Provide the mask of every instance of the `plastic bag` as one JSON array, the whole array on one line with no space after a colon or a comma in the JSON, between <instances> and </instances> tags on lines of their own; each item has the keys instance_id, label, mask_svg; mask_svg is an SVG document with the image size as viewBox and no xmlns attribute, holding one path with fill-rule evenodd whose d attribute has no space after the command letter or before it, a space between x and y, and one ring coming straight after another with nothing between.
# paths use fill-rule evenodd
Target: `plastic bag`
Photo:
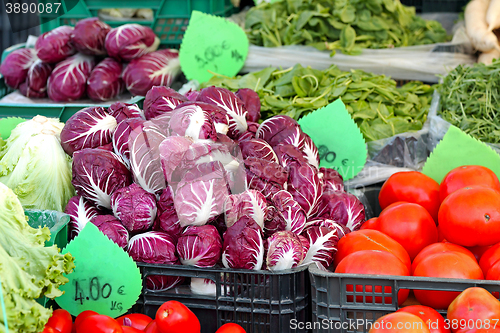
<instances>
[{"instance_id":1,"label":"plastic bag","mask_svg":"<svg viewBox=\"0 0 500 333\"><path fill-rule=\"evenodd\" d=\"M64 248L67 244L67 226L70 221L70 215L58 211L48 210L25 209L25 214L28 218L28 223L31 227L35 228L42 227L48 227L51 233L51 237L49 241L46 241L45 246L57 245L60 249Z\"/></svg>"},{"instance_id":2,"label":"plastic bag","mask_svg":"<svg viewBox=\"0 0 500 333\"><path fill-rule=\"evenodd\" d=\"M312 47L299 45L272 48L250 45L249 52L243 70L245 72L258 71L270 66L287 68L299 63L303 66L309 66L313 68L323 70L334 64L342 70L360 69L369 72L386 75L398 80L418 80L428 82L438 82L439 78L435 75L446 75L447 71L454 68L460 64L475 64L476 59L472 52L472 47L463 27L458 27L454 34L453 40L448 43L434 44L387 49L365 49L361 55L352 56L343 54L339 52L330 58L330 51L320 51Z\"/></svg>"}]
</instances>

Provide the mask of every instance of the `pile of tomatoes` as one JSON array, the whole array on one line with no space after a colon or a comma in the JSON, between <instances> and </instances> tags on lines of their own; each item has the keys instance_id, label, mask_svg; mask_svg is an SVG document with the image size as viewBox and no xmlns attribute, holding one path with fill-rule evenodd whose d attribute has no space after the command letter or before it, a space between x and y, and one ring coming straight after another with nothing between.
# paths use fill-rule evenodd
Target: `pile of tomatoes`
<instances>
[{"instance_id":1,"label":"pile of tomatoes","mask_svg":"<svg viewBox=\"0 0 500 333\"><path fill-rule=\"evenodd\" d=\"M336 273L392 275L463 279L479 279L500 280L500 183L494 172L482 166L462 166L449 172L440 183L419 172L402 172L394 174L384 183L379 194L379 203L383 210L379 217L368 220L359 230L348 234L340 239L334 264ZM431 290L414 290L414 294L419 303L437 309L446 309L459 293L455 292ZM410 290L399 290L398 301L400 306L408 297ZM375 297L375 303L391 303L391 298Z\"/></svg>"},{"instance_id":2,"label":"pile of tomatoes","mask_svg":"<svg viewBox=\"0 0 500 333\"><path fill-rule=\"evenodd\" d=\"M374 323L370 327L369 333L483 333L500 333L500 302L491 294L483 288L472 287L467 289L457 296L450 305L447 310L447 315L445 320L436 310L426 306L418 305L404 307L393 313L381 317Z\"/></svg>"},{"instance_id":3,"label":"pile of tomatoes","mask_svg":"<svg viewBox=\"0 0 500 333\"><path fill-rule=\"evenodd\" d=\"M61 309L54 310L52 315L45 327L43 333L200 333L201 328L199 320L193 312L182 303L175 301L167 301L158 310L154 319L146 315L138 313L128 314L115 319L105 315L101 315L96 312L89 310L81 312L73 322L72 317L68 311ZM233 323L229 323L220 327L216 333L245 333L245 331L240 325Z\"/></svg>"}]
</instances>

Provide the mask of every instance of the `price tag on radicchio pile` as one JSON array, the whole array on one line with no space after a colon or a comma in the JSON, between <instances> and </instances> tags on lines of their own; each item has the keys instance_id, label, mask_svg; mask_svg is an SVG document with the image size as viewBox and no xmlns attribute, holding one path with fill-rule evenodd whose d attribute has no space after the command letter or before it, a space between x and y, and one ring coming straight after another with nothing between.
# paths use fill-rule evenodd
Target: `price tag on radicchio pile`
<instances>
[{"instance_id":1,"label":"price tag on radicchio pile","mask_svg":"<svg viewBox=\"0 0 500 333\"><path fill-rule=\"evenodd\" d=\"M244 65L249 49L249 42L244 31L236 24L221 17L219 17L197 11L193 11L187 28L182 40L179 54L179 58L182 70L189 80L196 80L201 83L208 81L214 74L214 73L232 77L236 75Z\"/></svg>"},{"instance_id":2,"label":"price tag on radicchio pile","mask_svg":"<svg viewBox=\"0 0 500 333\"><path fill-rule=\"evenodd\" d=\"M342 101L340 99L303 117L298 121L303 131L309 135L317 147L320 159L320 167L332 168L338 171L345 180L351 179L361 171L366 163L367 157L367 150L365 141L358 127L351 117Z\"/></svg>"},{"instance_id":3,"label":"price tag on radicchio pile","mask_svg":"<svg viewBox=\"0 0 500 333\"><path fill-rule=\"evenodd\" d=\"M68 311L75 316L86 310L91 310L115 318L127 312L127 310L135 304L141 292L142 286L142 281L139 269L130 256L106 236L92 223L88 223L77 236L67 246L61 253L70 253L75 259L75 270L66 276L70 281L59 288L65 293L55 300L60 307Z\"/></svg>"}]
</instances>

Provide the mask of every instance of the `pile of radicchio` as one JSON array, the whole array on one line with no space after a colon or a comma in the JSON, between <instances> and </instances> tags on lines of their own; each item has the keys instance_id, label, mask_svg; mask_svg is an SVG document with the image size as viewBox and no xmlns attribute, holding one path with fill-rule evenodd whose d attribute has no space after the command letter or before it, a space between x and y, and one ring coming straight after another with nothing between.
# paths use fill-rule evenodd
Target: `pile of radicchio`
<instances>
[{"instance_id":1,"label":"pile of radicchio","mask_svg":"<svg viewBox=\"0 0 500 333\"><path fill-rule=\"evenodd\" d=\"M338 240L347 233L359 229L365 220L364 207L354 195L345 192L342 177L333 169L319 168L318 151L311 139L292 118L282 115L273 117L259 124L260 110L257 94L248 88L235 93L222 88L210 87L183 95L167 87L153 87L146 95L143 111L135 105L116 103L107 108L97 107L83 109L69 119L61 133L61 143L66 152L73 157L73 180L78 196L72 199L66 210L71 217L70 236L74 237L88 222L96 224L103 233L126 250L135 261L148 263L186 265L197 267L220 267L257 270L283 270L314 263L324 271L332 265ZM159 275L148 277L147 288L164 290L184 281L176 277ZM214 294L215 284L210 280L192 279L192 292Z\"/></svg>"},{"instance_id":2,"label":"pile of radicchio","mask_svg":"<svg viewBox=\"0 0 500 333\"><path fill-rule=\"evenodd\" d=\"M37 39L34 49L26 48L15 50L8 55L0 66L0 72L5 78L6 84L13 89L19 89L20 93L29 98L41 98L48 97L55 102L68 102L88 97L95 101L108 101L117 99L127 89L132 95L144 95L154 86L170 86L180 71L180 64L178 58L178 51L173 49L157 51L160 41L151 28L137 24L125 24L113 29L107 24L94 17L78 21L74 28L70 26L61 26L43 34Z\"/></svg>"}]
</instances>

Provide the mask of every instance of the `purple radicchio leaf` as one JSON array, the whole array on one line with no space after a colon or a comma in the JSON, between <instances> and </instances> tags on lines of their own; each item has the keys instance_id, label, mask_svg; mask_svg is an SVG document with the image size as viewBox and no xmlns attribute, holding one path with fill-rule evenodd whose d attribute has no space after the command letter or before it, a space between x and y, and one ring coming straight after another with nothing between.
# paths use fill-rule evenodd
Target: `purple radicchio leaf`
<instances>
[{"instance_id":1,"label":"purple radicchio leaf","mask_svg":"<svg viewBox=\"0 0 500 333\"><path fill-rule=\"evenodd\" d=\"M308 163L305 154L299 149L295 146L290 144L280 144L274 147L275 152L280 164L286 168L290 165L297 163Z\"/></svg>"},{"instance_id":2,"label":"purple radicchio leaf","mask_svg":"<svg viewBox=\"0 0 500 333\"><path fill-rule=\"evenodd\" d=\"M46 97L47 93L47 81L54 67L52 64L45 63L38 59L31 65L27 73L26 80L24 84L26 88L19 87L20 92L26 97L41 98Z\"/></svg>"},{"instance_id":3,"label":"purple radicchio leaf","mask_svg":"<svg viewBox=\"0 0 500 333\"><path fill-rule=\"evenodd\" d=\"M306 216L305 212L301 207L294 199L292 195L288 191L282 190L272 196L272 201L278 212L286 223L285 230L291 231L296 234L300 234L305 227L306 221Z\"/></svg>"},{"instance_id":4,"label":"purple radicchio leaf","mask_svg":"<svg viewBox=\"0 0 500 333\"><path fill-rule=\"evenodd\" d=\"M277 163L253 157L249 157L244 160L244 162L246 169L248 188L261 192L268 200L277 192L285 188L288 176L287 171L282 166Z\"/></svg>"},{"instance_id":5,"label":"purple radicchio leaf","mask_svg":"<svg viewBox=\"0 0 500 333\"><path fill-rule=\"evenodd\" d=\"M296 267L301 264L306 254L300 239L296 234L290 231L278 231L267 239L268 247L266 260L267 268L272 271L287 270Z\"/></svg>"},{"instance_id":6,"label":"purple radicchio leaf","mask_svg":"<svg viewBox=\"0 0 500 333\"><path fill-rule=\"evenodd\" d=\"M264 243L261 229L253 219L247 216L243 216L225 232L223 238L224 240L223 245L222 262L225 268L261 270L264 258Z\"/></svg>"},{"instance_id":7,"label":"purple radicchio leaf","mask_svg":"<svg viewBox=\"0 0 500 333\"><path fill-rule=\"evenodd\" d=\"M67 154L71 156L76 151L86 148L95 148L112 142L112 136L117 126L116 120L113 116L109 115L103 107L89 107L81 110L76 113L67 120L60 134L61 145Z\"/></svg>"},{"instance_id":8,"label":"purple radicchio leaf","mask_svg":"<svg viewBox=\"0 0 500 333\"><path fill-rule=\"evenodd\" d=\"M304 210L308 218L309 217L314 216L318 210L319 204L323 191L323 183L318 171L316 168L307 163L291 163L288 167L289 176L288 178L287 189L292 195L297 202Z\"/></svg>"},{"instance_id":9,"label":"purple radicchio leaf","mask_svg":"<svg viewBox=\"0 0 500 333\"><path fill-rule=\"evenodd\" d=\"M71 36L71 42L80 53L91 55L106 55L105 43L105 39L111 28L109 25L101 21L95 17L90 17L92 18L83 19L77 22Z\"/></svg>"},{"instance_id":10,"label":"purple radicchio leaf","mask_svg":"<svg viewBox=\"0 0 500 333\"><path fill-rule=\"evenodd\" d=\"M246 116L246 120L253 122L258 122L261 116L260 112L261 108L261 104L259 96L254 90L247 88L243 88L238 90L235 94L242 101L245 108L248 112Z\"/></svg>"},{"instance_id":11,"label":"purple radicchio leaf","mask_svg":"<svg viewBox=\"0 0 500 333\"><path fill-rule=\"evenodd\" d=\"M69 231L69 240L72 240L83 228L89 222L98 214L97 209L88 202L87 200L80 196L74 196L69 200L64 212L70 216Z\"/></svg>"},{"instance_id":12,"label":"purple radicchio leaf","mask_svg":"<svg viewBox=\"0 0 500 333\"><path fill-rule=\"evenodd\" d=\"M123 226L121 222L112 215L97 215L92 218L91 222L98 227L99 230L119 246L124 249L126 249L128 244L129 239L129 235L127 229Z\"/></svg>"},{"instance_id":13,"label":"purple radicchio leaf","mask_svg":"<svg viewBox=\"0 0 500 333\"><path fill-rule=\"evenodd\" d=\"M310 220L308 220L306 224L306 228L313 226L325 227L334 230L336 230L337 235L339 239L352 231L349 228L344 225L327 218L321 217L317 217Z\"/></svg>"},{"instance_id":14,"label":"purple radicchio leaf","mask_svg":"<svg viewBox=\"0 0 500 333\"><path fill-rule=\"evenodd\" d=\"M186 278L178 276L154 275L150 275L146 277L146 287L148 290L159 291L165 291L183 283ZM180 262L175 262L174 265L180 265Z\"/></svg>"},{"instance_id":15,"label":"purple radicchio leaf","mask_svg":"<svg viewBox=\"0 0 500 333\"><path fill-rule=\"evenodd\" d=\"M123 67L122 63L112 58L106 58L94 67L87 81L87 86L86 91L88 96L95 101L106 101L115 99L122 94L125 88L125 85L121 77Z\"/></svg>"},{"instance_id":16,"label":"purple radicchio leaf","mask_svg":"<svg viewBox=\"0 0 500 333\"><path fill-rule=\"evenodd\" d=\"M76 53L76 50L71 42L71 36L75 28L67 25L63 25L42 34L37 40L35 44L35 50L38 58L47 63L57 63Z\"/></svg>"},{"instance_id":17,"label":"purple radicchio leaf","mask_svg":"<svg viewBox=\"0 0 500 333\"><path fill-rule=\"evenodd\" d=\"M2 74L4 78L6 85L13 89L18 89L20 85L24 83L27 78L28 72L32 65L37 61L37 57L35 51L31 48L22 48L13 51L7 55L3 61L0 66L0 74Z\"/></svg>"},{"instance_id":18,"label":"purple radicchio leaf","mask_svg":"<svg viewBox=\"0 0 500 333\"><path fill-rule=\"evenodd\" d=\"M137 58L140 58L154 51L158 48L160 41L151 28L137 24L124 24L116 28L110 30L105 39L105 47L108 55L117 59L127 62Z\"/></svg>"},{"instance_id":19,"label":"purple radicchio leaf","mask_svg":"<svg viewBox=\"0 0 500 333\"><path fill-rule=\"evenodd\" d=\"M301 243L305 254L306 253L308 252L311 245L311 242L310 244L309 239L304 236L300 235L297 235Z\"/></svg>"},{"instance_id":20,"label":"purple radicchio leaf","mask_svg":"<svg viewBox=\"0 0 500 333\"><path fill-rule=\"evenodd\" d=\"M72 170L73 176L72 183L76 190L77 194L88 200L99 208L111 209L110 197L112 193L120 188L130 185L132 181L130 173L126 166L117 155L107 150L86 148L75 152L73 156Z\"/></svg>"},{"instance_id":21,"label":"purple radicchio leaf","mask_svg":"<svg viewBox=\"0 0 500 333\"><path fill-rule=\"evenodd\" d=\"M134 183L129 186L119 189L111 195L111 205L114 216L119 219L129 232L136 233L148 230L152 225L156 217L157 211L156 199L155 195L148 192L135 183Z\"/></svg>"},{"instance_id":22,"label":"purple radicchio leaf","mask_svg":"<svg viewBox=\"0 0 500 333\"><path fill-rule=\"evenodd\" d=\"M179 105L189 100L183 95L171 88L163 86L153 86L147 93L144 100L144 113L147 120L154 118L162 114L167 113L172 111Z\"/></svg>"},{"instance_id":23,"label":"purple radicchio leaf","mask_svg":"<svg viewBox=\"0 0 500 333\"><path fill-rule=\"evenodd\" d=\"M327 194L338 191L342 192L346 191L344 189L343 177L334 169L321 167L319 171L323 175L322 179L323 179L324 186L323 189L323 193Z\"/></svg>"},{"instance_id":24,"label":"purple radicchio leaf","mask_svg":"<svg viewBox=\"0 0 500 333\"><path fill-rule=\"evenodd\" d=\"M312 226L305 229L302 234L306 237L309 242L310 246L303 261L302 265L308 265L315 262L319 268L326 271L328 267L332 264L335 255L337 251L337 245L339 238L337 234L337 230L326 227Z\"/></svg>"},{"instance_id":25,"label":"purple radicchio leaf","mask_svg":"<svg viewBox=\"0 0 500 333\"><path fill-rule=\"evenodd\" d=\"M171 136L164 139L161 143L159 147L159 151L162 169L164 177L170 185L176 184L180 181L180 177L174 176L174 172L181 164L184 160L184 156L194 142L191 138L187 137L173 137Z\"/></svg>"},{"instance_id":26,"label":"purple radicchio leaf","mask_svg":"<svg viewBox=\"0 0 500 333\"><path fill-rule=\"evenodd\" d=\"M197 101L215 105L225 110L229 118L229 127L228 136L233 139L237 139L242 134L247 131L247 123L246 119L247 111L244 107L243 102L232 92L224 88L211 86L201 90L197 98Z\"/></svg>"},{"instance_id":27,"label":"purple radicchio leaf","mask_svg":"<svg viewBox=\"0 0 500 333\"><path fill-rule=\"evenodd\" d=\"M183 229L181 225L175 209L173 195L173 191L171 187L167 185L167 188L162 191L157 202L157 216L153 225L153 230L166 232L176 239L178 238L181 233Z\"/></svg>"},{"instance_id":28,"label":"purple radicchio leaf","mask_svg":"<svg viewBox=\"0 0 500 333\"><path fill-rule=\"evenodd\" d=\"M365 212L364 207L360 200L355 195L344 192L334 192L322 195L318 209L317 216L329 219L335 222L345 226L351 231L358 230L365 221Z\"/></svg>"},{"instance_id":29,"label":"purple radicchio leaf","mask_svg":"<svg viewBox=\"0 0 500 333\"><path fill-rule=\"evenodd\" d=\"M150 121L146 121L143 127L137 127L130 132L128 145L130 153L130 167L135 182L148 192L154 194L166 188L166 182L162 170L160 158L160 143L167 138L165 131L155 124Z\"/></svg>"},{"instance_id":30,"label":"purple radicchio leaf","mask_svg":"<svg viewBox=\"0 0 500 333\"><path fill-rule=\"evenodd\" d=\"M266 238L278 231L282 231L286 230L287 224L283 217L279 212L274 206L268 206L268 207L264 223L264 233Z\"/></svg>"},{"instance_id":31,"label":"purple radicchio leaf","mask_svg":"<svg viewBox=\"0 0 500 333\"><path fill-rule=\"evenodd\" d=\"M226 199L229 194L227 184L227 176L222 163L217 161L200 164L185 173L182 179L179 183L175 192L174 201L175 206L180 222L183 227L190 225L205 225L210 219L219 215L223 212L223 206Z\"/></svg>"},{"instance_id":32,"label":"purple radicchio leaf","mask_svg":"<svg viewBox=\"0 0 500 333\"><path fill-rule=\"evenodd\" d=\"M179 106L172 112L169 124L170 135L185 136L192 138L195 142L201 140L205 140L209 139L215 141L217 138L217 134L214 123L209 113L200 106L195 103Z\"/></svg>"},{"instance_id":33,"label":"purple radicchio leaf","mask_svg":"<svg viewBox=\"0 0 500 333\"><path fill-rule=\"evenodd\" d=\"M198 101L194 102L195 101L190 101L182 104L177 107L181 108L189 106L195 106L200 108L208 114L208 118L213 122L216 132L217 133L225 135L228 133L229 127L229 119L230 119L225 110L213 104L206 103Z\"/></svg>"},{"instance_id":34,"label":"purple radicchio leaf","mask_svg":"<svg viewBox=\"0 0 500 333\"><path fill-rule=\"evenodd\" d=\"M177 250L181 264L198 267L211 267L217 264L221 258L222 248L222 243L221 238L215 226L211 225L204 225L202 226L190 226L186 227L178 239L177 244Z\"/></svg>"},{"instance_id":35,"label":"purple radicchio leaf","mask_svg":"<svg viewBox=\"0 0 500 333\"><path fill-rule=\"evenodd\" d=\"M116 120L118 124L124 120L131 118L146 119L143 112L136 104L132 104L119 102L114 102L116 103L111 104L108 109L108 113L113 116Z\"/></svg>"},{"instance_id":36,"label":"purple radicchio leaf","mask_svg":"<svg viewBox=\"0 0 500 333\"><path fill-rule=\"evenodd\" d=\"M140 118L131 118L120 122L113 133L112 140L112 146L115 153L120 156L129 169L130 167L130 159L129 140L130 134L133 130L137 128L142 129L144 125L144 120Z\"/></svg>"},{"instance_id":37,"label":"purple radicchio leaf","mask_svg":"<svg viewBox=\"0 0 500 333\"><path fill-rule=\"evenodd\" d=\"M132 60L126 67L122 76L125 82L127 90L132 94L135 95L145 96L150 89L155 86L170 86L180 72L180 65L177 50L169 49L162 49Z\"/></svg>"},{"instance_id":38,"label":"purple radicchio leaf","mask_svg":"<svg viewBox=\"0 0 500 333\"><path fill-rule=\"evenodd\" d=\"M265 196L261 193L255 190L246 190L245 192L238 194L232 194L227 199L224 207L226 223L228 228L242 217L246 215L250 217L264 230L264 221L267 214L267 207L268 207Z\"/></svg>"},{"instance_id":39,"label":"purple radicchio leaf","mask_svg":"<svg viewBox=\"0 0 500 333\"><path fill-rule=\"evenodd\" d=\"M78 53L58 63L57 64L49 77L47 83L47 94L50 99L57 102L66 102L78 100L85 96L86 91L87 81L95 65L95 61L94 57Z\"/></svg>"},{"instance_id":40,"label":"purple radicchio leaf","mask_svg":"<svg viewBox=\"0 0 500 333\"><path fill-rule=\"evenodd\" d=\"M277 135L282 131L288 131L291 129L299 127L297 121L290 117L285 115L278 115L268 119L261 123L256 133L256 137L264 140L269 143L272 142L273 137Z\"/></svg>"},{"instance_id":41,"label":"purple radicchio leaf","mask_svg":"<svg viewBox=\"0 0 500 333\"><path fill-rule=\"evenodd\" d=\"M249 139L238 143L241 150L243 159L250 157L254 157L270 161L271 162L279 163L278 157L272 147L265 141L261 139Z\"/></svg>"},{"instance_id":42,"label":"purple radicchio leaf","mask_svg":"<svg viewBox=\"0 0 500 333\"><path fill-rule=\"evenodd\" d=\"M256 133L260 124L252 122L247 122L248 127L247 131L238 137L238 142L243 142L247 140L254 139L256 138Z\"/></svg>"}]
</instances>

